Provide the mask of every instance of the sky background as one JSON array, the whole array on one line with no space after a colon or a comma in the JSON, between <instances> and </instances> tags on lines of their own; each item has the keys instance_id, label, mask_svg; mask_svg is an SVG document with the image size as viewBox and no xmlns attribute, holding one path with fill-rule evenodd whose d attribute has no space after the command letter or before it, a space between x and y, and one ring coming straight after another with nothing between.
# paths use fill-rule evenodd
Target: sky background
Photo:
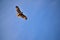
<instances>
[{"instance_id":1,"label":"sky background","mask_svg":"<svg viewBox=\"0 0 60 40\"><path fill-rule=\"evenodd\" d=\"M0 40L60 40L60 0L0 0ZM18 18L16 14L17 14L16 10L15 6L16 8L16 5L19 6L19 7L23 13L25 15L26 15L28 19L26 20L25 20L22 18Z\"/></svg>"}]
</instances>

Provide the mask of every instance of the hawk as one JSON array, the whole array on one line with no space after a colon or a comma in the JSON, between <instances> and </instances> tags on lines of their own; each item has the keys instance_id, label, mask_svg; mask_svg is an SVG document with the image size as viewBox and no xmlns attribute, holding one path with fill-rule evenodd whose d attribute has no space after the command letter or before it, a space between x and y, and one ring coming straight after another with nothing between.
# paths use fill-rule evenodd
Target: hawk
<instances>
[{"instance_id":1,"label":"hawk","mask_svg":"<svg viewBox=\"0 0 60 40\"><path fill-rule=\"evenodd\" d=\"M27 18L23 13L23 11L22 13L18 6L16 6L17 16L20 17L25 18L23 19L27 20Z\"/></svg>"}]
</instances>

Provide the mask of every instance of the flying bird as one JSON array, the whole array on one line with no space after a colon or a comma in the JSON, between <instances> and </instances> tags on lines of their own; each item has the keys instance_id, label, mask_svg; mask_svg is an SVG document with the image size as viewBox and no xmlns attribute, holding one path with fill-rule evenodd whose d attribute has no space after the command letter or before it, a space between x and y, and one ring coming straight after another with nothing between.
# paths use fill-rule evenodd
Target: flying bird
<instances>
[{"instance_id":1,"label":"flying bird","mask_svg":"<svg viewBox=\"0 0 60 40\"><path fill-rule=\"evenodd\" d=\"M23 13L23 11L22 13L18 6L16 6L17 16L20 17L25 18L23 19L27 20L27 18Z\"/></svg>"}]
</instances>

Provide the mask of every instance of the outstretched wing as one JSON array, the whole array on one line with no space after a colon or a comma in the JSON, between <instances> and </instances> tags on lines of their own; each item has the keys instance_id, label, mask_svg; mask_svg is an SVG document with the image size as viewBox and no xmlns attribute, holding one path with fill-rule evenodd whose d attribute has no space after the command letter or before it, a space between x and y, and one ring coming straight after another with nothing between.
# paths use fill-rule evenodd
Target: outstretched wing
<instances>
[{"instance_id":1,"label":"outstretched wing","mask_svg":"<svg viewBox=\"0 0 60 40\"><path fill-rule=\"evenodd\" d=\"M16 10L18 13L22 13L21 12L18 6L16 6Z\"/></svg>"},{"instance_id":2,"label":"outstretched wing","mask_svg":"<svg viewBox=\"0 0 60 40\"><path fill-rule=\"evenodd\" d=\"M21 17L25 19L26 21L27 19L27 17L23 14L17 13L17 16L20 18Z\"/></svg>"}]
</instances>

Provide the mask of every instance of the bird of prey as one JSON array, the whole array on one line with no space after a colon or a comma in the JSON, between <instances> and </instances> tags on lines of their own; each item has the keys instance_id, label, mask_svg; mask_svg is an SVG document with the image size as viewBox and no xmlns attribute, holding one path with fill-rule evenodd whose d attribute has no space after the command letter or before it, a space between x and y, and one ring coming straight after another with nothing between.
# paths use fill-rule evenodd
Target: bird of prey
<instances>
[{"instance_id":1,"label":"bird of prey","mask_svg":"<svg viewBox=\"0 0 60 40\"><path fill-rule=\"evenodd\" d=\"M18 6L16 6L17 16L20 17L25 18L23 19L27 20L27 18L23 13L23 11L22 13Z\"/></svg>"}]
</instances>

